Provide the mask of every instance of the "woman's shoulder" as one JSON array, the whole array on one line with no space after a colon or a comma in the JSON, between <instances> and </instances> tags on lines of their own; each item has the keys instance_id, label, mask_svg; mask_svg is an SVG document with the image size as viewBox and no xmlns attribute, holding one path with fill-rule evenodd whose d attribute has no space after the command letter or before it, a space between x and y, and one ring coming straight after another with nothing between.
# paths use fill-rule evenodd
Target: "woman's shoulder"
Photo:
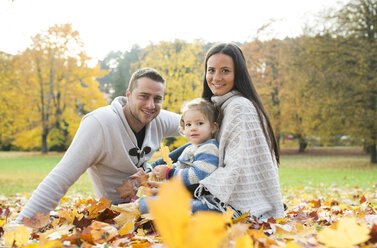
<instances>
[{"instance_id":1,"label":"woman's shoulder","mask_svg":"<svg viewBox=\"0 0 377 248\"><path fill-rule=\"evenodd\" d=\"M227 104L226 109L230 109L235 111L240 110L238 111L243 111L245 114L245 111L256 111L256 109L254 105L250 100L243 96L239 95L232 97L230 100L229 98L229 103Z\"/></svg>"}]
</instances>

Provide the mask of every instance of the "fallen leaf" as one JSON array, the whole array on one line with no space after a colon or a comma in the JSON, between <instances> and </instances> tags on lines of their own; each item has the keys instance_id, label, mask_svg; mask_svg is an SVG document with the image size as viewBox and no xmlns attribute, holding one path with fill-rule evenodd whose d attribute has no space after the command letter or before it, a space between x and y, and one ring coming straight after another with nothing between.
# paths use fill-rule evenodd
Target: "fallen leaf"
<instances>
[{"instance_id":1,"label":"fallen leaf","mask_svg":"<svg viewBox=\"0 0 377 248\"><path fill-rule=\"evenodd\" d=\"M36 213L33 218L31 218L23 217L22 222L24 225L34 229L38 229L44 227L49 224L50 218L49 214L37 213Z\"/></svg>"},{"instance_id":2,"label":"fallen leaf","mask_svg":"<svg viewBox=\"0 0 377 248\"><path fill-rule=\"evenodd\" d=\"M358 244L362 243L366 241L370 238L369 234L369 230L366 226L358 225L354 218L346 217L341 219L337 225L336 229L331 228L333 227L328 227L320 232L318 235L318 241L328 246L336 248L350 248Z\"/></svg>"},{"instance_id":3,"label":"fallen leaf","mask_svg":"<svg viewBox=\"0 0 377 248\"><path fill-rule=\"evenodd\" d=\"M27 229L27 227L23 225L18 225L15 231L6 232L4 235L6 245L9 247L12 247L14 243L17 247L20 247L24 245L29 239L30 237L31 231Z\"/></svg>"},{"instance_id":4,"label":"fallen leaf","mask_svg":"<svg viewBox=\"0 0 377 248\"><path fill-rule=\"evenodd\" d=\"M167 246L176 248L185 247L184 242L186 239L187 229L189 221L190 205L190 200L191 196L179 178L173 178L167 183L160 186L157 200L152 200L148 199L148 205L150 209L150 212L154 218L155 226L158 232L162 237L164 242Z\"/></svg>"}]
</instances>

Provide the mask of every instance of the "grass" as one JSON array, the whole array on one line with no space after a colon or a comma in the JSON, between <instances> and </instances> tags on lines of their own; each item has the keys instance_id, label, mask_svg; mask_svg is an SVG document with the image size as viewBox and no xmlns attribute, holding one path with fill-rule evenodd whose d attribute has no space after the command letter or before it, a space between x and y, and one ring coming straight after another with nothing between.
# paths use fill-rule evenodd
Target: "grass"
<instances>
[{"instance_id":1,"label":"grass","mask_svg":"<svg viewBox=\"0 0 377 248\"><path fill-rule=\"evenodd\" d=\"M17 193L24 194L32 193L40 183L48 174L60 160L62 156L61 154L42 156L34 156L34 153L29 156L20 153L20 157L11 155L5 156L3 152L0 155L0 195L13 196L17 194ZM88 174L84 173L78 180L69 190L67 194L73 194L80 193L84 195L90 194L94 194L89 178Z\"/></svg>"},{"instance_id":2,"label":"grass","mask_svg":"<svg viewBox=\"0 0 377 248\"><path fill-rule=\"evenodd\" d=\"M287 189L309 187L324 190L332 188L330 187L349 188L359 187L367 190L375 190L377 183L377 165L371 166L368 156L283 156L281 160L280 170L279 168L281 187L283 190ZM0 152L0 195L13 196L19 193L24 194L28 194L34 191L38 185L43 179L61 159L62 154L51 154L46 156L42 156L37 153L12 153ZM87 172L68 190L68 195L79 193L85 195L94 195L94 193Z\"/></svg>"}]
</instances>

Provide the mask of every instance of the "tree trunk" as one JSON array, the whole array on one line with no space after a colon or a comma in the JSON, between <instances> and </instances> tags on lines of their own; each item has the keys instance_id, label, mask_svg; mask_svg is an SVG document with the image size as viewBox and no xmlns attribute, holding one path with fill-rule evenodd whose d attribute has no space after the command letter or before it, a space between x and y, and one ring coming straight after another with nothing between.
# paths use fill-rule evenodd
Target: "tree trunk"
<instances>
[{"instance_id":1,"label":"tree trunk","mask_svg":"<svg viewBox=\"0 0 377 248\"><path fill-rule=\"evenodd\" d=\"M48 131L44 128L43 127L42 136L42 154L47 154L48 152L47 143L47 139Z\"/></svg>"},{"instance_id":2,"label":"tree trunk","mask_svg":"<svg viewBox=\"0 0 377 248\"><path fill-rule=\"evenodd\" d=\"M307 146L307 141L306 143L305 139L302 138L300 134L299 139L299 153L303 153L305 150Z\"/></svg>"},{"instance_id":3,"label":"tree trunk","mask_svg":"<svg viewBox=\"0 0 377 248\"><path fill-rule=\"evenodd\" d=\"M377 155L376 144L369 146L369 149L368 149L370 153L371 163L376 164L377 162Z\"/></svg>"}]
</instances>

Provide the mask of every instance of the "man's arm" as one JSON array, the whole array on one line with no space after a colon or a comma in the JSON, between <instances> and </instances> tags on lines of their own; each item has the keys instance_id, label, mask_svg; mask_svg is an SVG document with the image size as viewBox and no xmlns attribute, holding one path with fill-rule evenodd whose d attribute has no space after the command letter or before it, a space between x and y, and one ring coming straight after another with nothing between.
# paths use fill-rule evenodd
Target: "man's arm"
<instances>
[{"instance_id":1,"label":"man's arm","mask_svg":"<svg viewBox=\"0 0 377 248\"><path fill-rule=\"evenodd\" d=\"M99 160L103 154L104 141L102 128L98 121L93 116L88 116L83 119L71 145L61 160L57 165L41 183L33 193L31 198L15 222L22 222L22 217L33 218L36 213L40 213L47 214L55 208L59 203L60 199L64 196L69 188L86 170L88 168Z\"/></svg>"}]
</instances>

